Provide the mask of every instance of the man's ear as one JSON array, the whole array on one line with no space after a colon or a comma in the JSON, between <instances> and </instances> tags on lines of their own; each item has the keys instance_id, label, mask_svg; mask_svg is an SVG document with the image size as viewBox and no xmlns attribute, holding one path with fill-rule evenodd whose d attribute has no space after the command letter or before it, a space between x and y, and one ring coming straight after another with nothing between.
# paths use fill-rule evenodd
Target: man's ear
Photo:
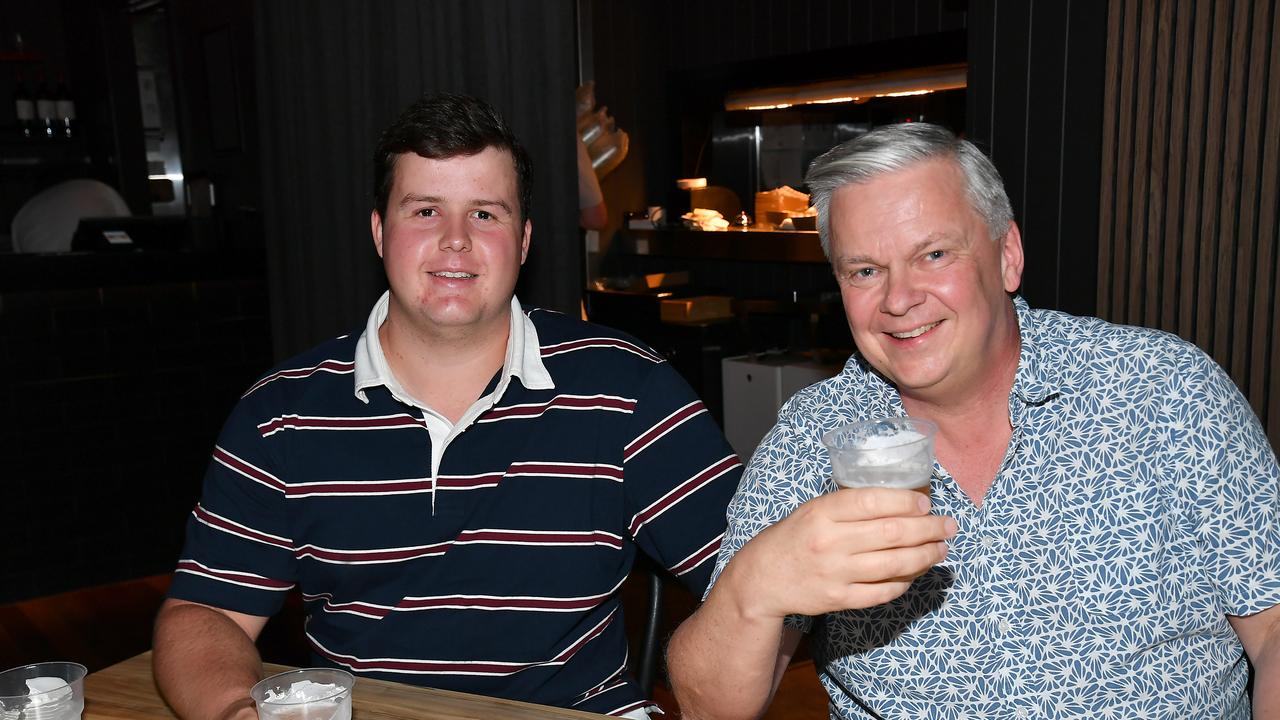
<instances>
[{"instance_id":1,"label":"man's ear","mask_svg":"<svg viewBox=\"0 0 1280 720\"><path fill-rule=\"evenodd\" d=\"M1002 279L1006 292L1015 292L1020 286L1024 263L1023 250L1019 228L1015 222L1010 221L1009 229L1001 239L997 240L1000 244Z\"/></svg>"},{"instance_id":2,"label":"man's ear","mask_svg":"<svg viewBox=\"0 0 1280 720\"><path fill-rule=\"evenodd\" d=\"M531 220L526 219L524 225L523 236L521 244L521 251L520 264L523 265L525 263L530 245L532 226Z\"/></svg>"},{"instance_id":3,"label":"man's ear","mask_svg":"<svg viewBox=\"0 0 1280 720\"><path fill-rule=\"evenodd\" d=\"M382 220L379 213L376 209L371 212L370 220L371 226L371 231L376 250L380 258L383 254Z\"/></svg>"}]
</instances>

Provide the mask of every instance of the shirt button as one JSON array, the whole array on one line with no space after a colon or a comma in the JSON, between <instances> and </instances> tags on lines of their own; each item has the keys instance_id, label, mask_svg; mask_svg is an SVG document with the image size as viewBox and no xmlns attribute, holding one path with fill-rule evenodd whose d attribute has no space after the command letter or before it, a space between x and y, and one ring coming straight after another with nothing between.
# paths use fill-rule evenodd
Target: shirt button
<instances>
[{"instance_id":1,"label":"shirt button","mask_svg":"<svg viewBox=\"0 0 1280 720\"><path fill-rule=\"evenodd\" d=\"M1029 711L1025 708L1017 708L1015 711L1015 716L1018 718L1028 718L1030 715Z\"/></svg>"},{"instance_id":2,"label":"shirt button","mask_svg":"<svg viewBox=\"0 0 1280 720\"><path fill-rule=\"evenodd\" d=\"M989 550L993 548L995 544L995 539L989 536L981 538L981 543L982 547Z\"/></svg>"},{"instance_id":3,"label":"shirt button","mask_svg":"<svg viewBox=\"0 0 1280 720\"><path fill-rule=\"evenodd\" d=\"M1006 619L1001 619L998 623L999 630L1003 633L1007 633L1011 631L1012 627L1011 623Z\"/></svg>"}]
</instances>

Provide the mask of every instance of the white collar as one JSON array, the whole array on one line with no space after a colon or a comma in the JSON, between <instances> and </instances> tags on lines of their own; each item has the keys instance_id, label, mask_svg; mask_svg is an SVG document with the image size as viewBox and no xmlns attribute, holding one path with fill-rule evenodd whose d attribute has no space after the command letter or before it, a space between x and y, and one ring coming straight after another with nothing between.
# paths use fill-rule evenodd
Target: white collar
<instances>
[{"instance_id":1,"label":"white collar","mask_svg":"<svg viewBox=\"0 0 1280 720\"><path fill-rule=\"evenodd\" d=\"M511 322L505 358L498 386L494 392L495 400L502 395L513 376L518 377L527 389L554 389L554 383L541 359L540 344L534 323L525 315L518 300L513 296L511 300ZM372 309L363 332L357 343L354 359L354 394L363 402L368 403L366 391L369 387L384 386L400 401L419 406L423 405L405 391L390 369L381 346L378 331L388 315L390 292L386 291Z\"/></svg>"}]
</instances>

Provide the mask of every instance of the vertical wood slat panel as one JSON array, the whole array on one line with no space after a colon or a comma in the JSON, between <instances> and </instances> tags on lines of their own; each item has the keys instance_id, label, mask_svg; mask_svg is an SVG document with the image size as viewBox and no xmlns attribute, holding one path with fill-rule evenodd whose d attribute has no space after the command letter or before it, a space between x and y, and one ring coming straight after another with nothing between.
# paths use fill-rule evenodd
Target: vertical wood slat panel
<instances>
[{"instance_id":1,"label":"vertical wood slat panel","mask_svg":"<svg viewBox=\"0 0 1280 720\"><path fill-rule=\"evenodd\" d=\"M1203 167L1202 193L1198 199L1201 209L1198 231L1200 281L1197 286L1195 335L1192 340L1207 350L1212 350L1215 289L1218 282L1217 254L1212 242L1216 235L1218 216L1218 184L1221 180L1221 150L1224 119L1221 106L1224 97L1226 66L1225 58L1227 42L1229 2L1214 3L1213 27L1210 51L1206 121L1204 138L1205 160Z\"/></svg>"},{"instance_id":2,"label":"vertical wood slat panel","mask_svg":"<svg viewBox=\"0 0 1280 720\"><path fill-rule=\"evenodd\" d=\"M1226 71L1227 86L1225 103L1221 182L1218 204L1219 214L1217 249L1218 284L1214 308L1214 337L1212 353L1226 369L1236 366L1232 354L1232 317L1236 314L1232 299L1232 288L1236 273L1236 246L1248 247L1256 240L1250 237L1247 242L1237 242L1241 156L1241 148L1244 112L1245 81L1248 75L1248 21L1253 0L1236 0L1227 36L1233 39Z\"/></svg>"},{"instance_id":3,"label":"vertical wood slat panel","mask_svg":"<svg viewBox=\"0 0 1280 720\"><path fill-rule=\"evenodd\" d=\"M1169 0L1162 2L1115 0L1109 7L1102 152L1102 201L1099 206L1098 313L1108 319L1163 328L1198 344L1228 370L1268 429L1274 444L1280 436L1280 364L1280 217L1280 18L1276 0Z\"/></svg>"},{"instance_id":4,"label":"vertical wood slat panel","mask_svg":"<svg viewBox=\"0 0 1280 720\"><path fill-rule=\"evenodd\" d=\"M1141 2L1138 9L1139 36L1136 51L1137 71L1133 86L1135 98L1133 115L1129 126L1134 148L1134 162L1130 185L1132 190L1128 223L1129 261L1130 271L1126 279L1127 293L1124 318L1130 324L1143 324L1144 297L1157 290L1145 281L1150 258L1149 246L1157 240L1149 231L1146 223L1149 198L1149 174L1153 165L1150 161L1152 137L1152 104L1156 25L1153 3Z\"/></svg>"},{"instance_id":5,"label":"vertical wood slat panel","mask_svg":"<svg viewBox=\"0 0 1280 720\"><path fill-rule=\"evenodd\" d=\"M1116 199L1119 194L1116 162L1119 155L1117 134L1119 65L1118 58L1123 41L1121 30L1124 10L1122 0L1114 0L1108 6L1108 38L1104 79L1103 119L1104 127L1101 136L1101 159L1099 219L1098 237L1099 279L1097 287L1097 311L1101 317L1114 317L1111 288L1106 271L1111 269L1115 242L1115 231Z\"/></svg>"},{"instance_id":6,"label":"vertical wood slat panel","mask_svg":"<svg viewBox=\"0 0 1280 720\"><path fill-rule=\"evenodd\" d=\"M1250 307L1254 293L1263 287L1257 269L1257 253L1264 239L1255 235L1258 206L1259 160L1262 154L1260 128L1264 121L1265 93L1254 92L1246 95L1243 127L1237 236L1241 238L1257 238L1258 243L1236 242L1236 279L1234 285L1232 337L1230 373L1233 377L1250 378L1252 368L1260 360L1252 350L1258 342L1265 343L1265 338L1254 338L1250 332L1250 314L1239 310ZM1250 87L1265 87L1269 45L1266 33L1268 26L1267 3L1256 2L1252 4L1252 18L1244 18L1247 25L1241 28L1242 34L1252 27L1247 64Z\"/></svg>"},{"instance_id":7,"label":"vertical wood slat panel","mask_svg":"<svg viewBox=\"0 0 1280 720\"><path fill-rule=\"evenodd\" d=\"M1123 50L1118 59L1121 63L1120 88L1118 97L1119 123L1116 135L1118 145L1116 218L1113 223L1113 250L1114 274L1111 279L1112 287L1112 316L1126 323L1128 318L1127 287L1130 280L1129 273L1128 252L1132 232L1128 222L1132 201L1133 127L1134 82L1137 48L1139 43L1137 19L1139 0L1126 3L1125 9Z\"/></svg>"},{"instance_id":8,"label":"vertical wood slat panel","mask_svg":"<svg viewBox=\"0 0 1280 720\"><path fill-rule=\"evenodd\" d=\"M1156 11L1154 43L1155 73L1151 86L1152 104L1152 130L1150 134L1150 155L1147 199L1145 203L1147 245L1144 265L1145 275L1145 294L1142 310L1142 325L1155 326L1160 320L1166 289L1161 280L1167 257L1167 233L1162 223L1164 214L1159 199L1166 196L1169 149L1169 112L1170 98L1168 92L1172 46L1173 1L1163 0Z\"/></svg>"},{"instance_id":9,"label":"vertical wood slat panel","mask_svg":"<svg viewBox=\"0 0 1280 720\"><path fill-rule=\"evenodd\" d=\"M1273 2L1271 6L1270 58L1266 91L1267 116L1264 136L1266 140L1261 166L1264 172L1261 185L1258 235L1260 239L1259 272L1270 272L1268 294L1255 296L1254 327L1256 336L1261 337L1269 330L1270 343L1259 342L1260 353L1266 353L1266 359L1257 358L1251 377L1251 387L1246 391L1255 408L1267 408L1263 420L1269 420L1269 434L1274 448L1280 446L1280 381L1276 379L1277 360L1280 356L1280 314L1275 310L1280 294L1280 253L1276 250L1280 239L1280 221L1277 217L1280 208L1275 200L1280 194L1280 41L1280 8ZM1264 384L1269 384L1269 391L1263 391Z\"/></svg>"},{"instance_id":10,"label":"vertical wood slat panel","mask_svg":"<svg viewBox=\"0 0 1280 720\"><path fill-rule=\"evenodd\" d=\"M1181 203L1186 181L1185 153L1187 148L1187 117L1184 100L1188 95L1190 82L1190 61L1193 9L1190 2L1178 2L1172 33L1175 37L1171 67L1172 80L1170 87L1171 101L1175 108L1170 117L1168 177L1164 197L1174 200L1164 204L1165 216L1163 233L1167 241L1162 284L1164 299L1158 327L1177 328L1181 275L1181 250L1182 224Z\"/></svg>"},{"instance_id":11,"label":"vertical wood slat panel","mask_svg":"<svg viewBox=\"0 0 1280 720\"><path fill-rule=\"evenodd\" d=\"M1194 339L1195 326L1196 294L1201 275L1197 252L1200 205L1198 201L1202 179L1201 169L1205 160L1203 137L1205 117L1204 106L1208 73L1209 42L1211 33L1210 19L1214 0L1202 0L1196 3L1195 22L1189 31L1193 33L1193 50L1191 68L1191 92L1185 107L1190 120L1186 139L1188 155L1185 190L1179 204L1184 207L1181 262L1182 276L1179 299L1179 320L1177 332L1183 338Z\"/></svg>"}]
</instances>

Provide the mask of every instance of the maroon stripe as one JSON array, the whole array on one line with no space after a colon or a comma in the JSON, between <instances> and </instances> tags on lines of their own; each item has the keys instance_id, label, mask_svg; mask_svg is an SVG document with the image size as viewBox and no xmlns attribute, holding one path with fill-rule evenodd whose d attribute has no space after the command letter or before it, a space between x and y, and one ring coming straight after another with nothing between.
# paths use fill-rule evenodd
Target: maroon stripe
<instances>
[{"instance_id":1,"label":"maroon stripe","mask_svg":"<svg viewBox=\"0 0 1280 720\"><path fill-rule=\"evenodd\" d=\"M611 623L617 612L616 608L595 628L590 631L573 645L555 657L553 661L560 662L566 662L583 647L592 640L600 636Z\"/></svg>"},{"instance_id":2,"label":"maroon stripe","mask_svg":"<svg viewBox=\"0 0 1280 720\"><path fill-rule=\"evenodd\" d=\"M625 399L596 396L580 398L574 397L557 396L546 403L537 405L515 406L496 408L485 414L486 419L498 419L512 417L537 416L550 409L563 408L612 408L627 411L633 411L635 407L635 401Z\"/></svg>"},{"instance_id":3,"label":"maroon stripe","mask_svg":"<svg viewBox=\"0 0 1280 720\"><path fill-rule=\"evenodd\" d=\"M721 544L720 542L714 542L709 544L696 554L670 570L672 574L679 575L699 565L709 557L717 553Z\"/></svg>"},{"instance_id":4,"label":"maroon stripe","mask_svg":"<svg viewBox=\"0 0 1280 720\"><path fill-rule=\"evenodd\" d=\"M264 378L247 390L242 397L247 396L258 389L277 379L294 379L307 377L321 370L332 370L342 372L354 370L354 362L346 362L334 360L327 360L309 368L300 368L280 371Z\"/></svg>"},{"instance_id":5,"label":"maroon stripe","mask_svg":"<svg viewBox=\"0 0 1280 720\"><path fill-rule=\"evenodd\" d=\"M613 338L599 337L597 338L588 338L562 343L541 348L541 356L546 356L557 353L590 347L613 347L631 350L660 363L664 359L648 350L636 344Z\"/></svg>"},{"instance_id":6,"label":"maroon stripe","mask_svg":"<svg viewBox=\"0 0 1280 720\"><path fill-rule=\"evenodd\" d=\"M418 420L408 415L394 416L387 418L330 418L288 415L280 418L275 418L258 426L261 434L265 436L282 429L303 429L320 430L343 429L391 429L422 426Z\"/></svg>"},{"instance_id":7,"label":"maroon stripe","mask_svg":"<svg viewBox=\"0 0 1280 720\"><path fill-rule=\"evenodd\" d=\"M334 494L359 494L393 492L418 492L429 491L434 483L429 479L385 483L364 483L342 482L310 483L303 485L288 486L285 491L287 497L296 497L321 493Z\"/></svg>"},{"instance_id":8,"label":"maroon stripe","mask_svg":"<svg viewBox=\"0 0 1280 720\"><path fill-rule=\"evenodd\" d=\"M473 598L455 596L443 598L415 599L404 599L396 607L407 610L414 610L459 605L481 608L503 608L507 607L527 609L589 609L599 605L599 599L570 599L494 598Z\"/></svg>"},{"instance_id":9,"label":"maroon stripe","mask_svg":"<svg viewBox=\"0 0 1280 720\"><path fill-rule=\"evenodd\" d=\"M367 661L334 655L323 651L318 652L334 661L355 669L369 671L435 672L446 673L455 673L466 672L499 674L504 675L513 674L531 666L531 664L509 666L478 663L449 663L434 661Z\"/></svg>"},{"instance_id":10,"label":"maroon stripe","mask_svg":"<svg viewBox=\"0 0 1280 720\"><path fill-rule=\"evenodd\" d=\"M577 544L593 544L600 542L620 548L622 543L619 539L600 532L580 533L544 533L536 534L514 531L490 530L486 531L464 531L458 534L457 542L479 542L483 541L504 542L528 542L534 544L568 543Z\"/></svg>"},{"instance_id":11,"label":"maroon stripe","mask_svg":"<svg viewBox=\"0 0 1280 720\"><path fill-rule=\"evenodd\" d=\"M349 611L358 611L367 615L373 615L379 618L385 618L391 611L387 608L372 606L362 603L357 602L341 603L336 604L326 601L325 606L325 610L332 612Z\"/></svg>"},{"instance_id":12,"label":"maroon stripe","mask_svg":"<svg viewBox=\"0 0 1280 720\"><path fill-rule=\"evenodd\" d=\"M624 452L624 462L634 455L631 449L645 447L653 439L692 416L706 410L701 401L695 401L657 425L629 444Z\"/></svg>"},{"instance_id":13,"label":"maroon stripe","mask_svg":"<svg viewBox=\"0 0 1280 720\"><path fill-rule=\"evenodd\" d=\"M660 503L646 510L636 517L630 527L630 532L634 535L643 524L666 509L676 504L700 487L706 482L740 463L736 456L728 456L715 465L679 486L676 491L667 497Z\"/></svg>"},{"instance_id":14,"label":"maroon stripe","mask_svg":"<svg viewBox=\"0 0 1280 720\"><path fill-rule=\"evenodd\" d=\"M261 542L285 549L292 549L292 545L277 538L271 537L259 531L244 527L235 525L210 513L199 504L193 509L193 514L199 519L208 524L236 534L243 534Z\"/></svg>"},{"instance_id":15,"label":"maroon stripe","mask_svg":"<svg viewBox=\"0 0 1280 720\"><path fill-rule=\"evenodd\" d=\"M239 472L261 481L281 491L285 491L286 487L281 481L253 467L216 445L212 455Z\"/></svg>"},{"instance_id":16,"label":"maroon stripe","mask_svg":"<svg viewBox=\"0 0 1280 720\"><path fill-rule=\"evenodd\" d=\"M185 569L227 580L256 586L269 589L287 589L292 587L293 583L286 582L257 577L250 577L223 571L216 570L201 566L191 561L181 561L177 564L179 569Z\"/></svg>"},{"instance_id":17,"label":"maroon stripe","mask_svg":"<svg viewBox=\"0 0 1280 720\"><path fill-rule=\"evenodd\" d=\"M437 480L437 487L441 489L454 489L475 488L498 484L504 476L502 473L493 473L475 477L439 476Z\"/></svg>"}]
</instances>

